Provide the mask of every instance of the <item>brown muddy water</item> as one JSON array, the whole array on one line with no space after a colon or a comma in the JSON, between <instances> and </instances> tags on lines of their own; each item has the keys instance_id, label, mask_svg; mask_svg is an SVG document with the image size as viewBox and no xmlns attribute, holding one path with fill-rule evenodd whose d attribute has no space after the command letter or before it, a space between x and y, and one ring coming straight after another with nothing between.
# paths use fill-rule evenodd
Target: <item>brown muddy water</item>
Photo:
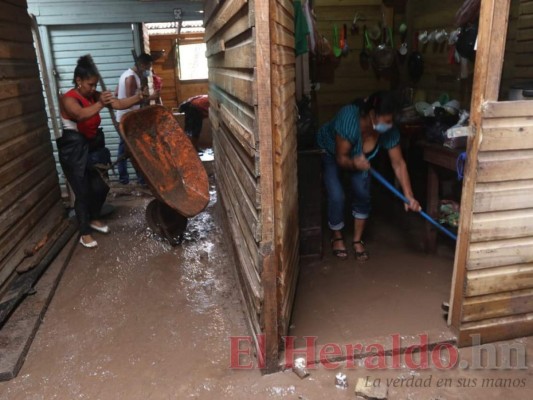
<instances>
[{"instance_id":1,"label":"brown muddy water","mask_svg":"<svg viewBox=\"0 0 533 400\"><path fill-rule=\"evenodd\" d=\"M210 205L207 210L190 221L183 245L172 247L154 236L147 227L143 211L151 198L145 195L109 197L116 210L109 218L111 235L94 234L100 245L95 251L78 247L63 277L18 377L11 381L0 384L0 399L18 400L123 399L131 400L188 399L353 399L356 379L368 376L386 378L433 378L433 386L428 388L390 387L388 399L501 399L533 399L531 368L518 371L465 371L457 369L449 371L416 371L405 368L376 372L360 367L348 370L342 364L334 371L320 366L303 381L289 370L264 377L257 369L240 371L230 369L230 336L248 334L238 292L231 250L226 247L220 220L220 209L213 186ZM310 281L313 274L326 274L332 285L352 274L354 283L379 272L329 264L323 264L304 271L302 290L319 291ZM526 386L521 388L459 388L459 378L479 379L484 376L524 379ZM312 333L323 316L311 312L305 317L295 321L302 334ZM413 271L429 289L435 284L433 274L446 266L435 266L430 275L426 270ZM322 324L322 332L332 331L331 340L342 340L347 332L333 324ZM345 391L334 386L335 375L340 371L347 373L349 387ZM439 376L453 379L454 387L436 389L436 380ZM404 293L405 288L390 286L376 288L376 296L383 291ZM356 318L362 308L357 301L347 318ZM521 338L517 343L533 352L532 342ZM312 303L306 302L299 312L319 305L320 296ZM372 249L378 260L388 254L377 249L374 245ZM464 349L460 354L468 359L471 349ZM441 292L431 297L440 302ZM336 267L341 278L333 278ZM430 292L424 289L419 296L425 296ZM356 298L343 300L348 303Z\"/></svg>"}]
</instances>

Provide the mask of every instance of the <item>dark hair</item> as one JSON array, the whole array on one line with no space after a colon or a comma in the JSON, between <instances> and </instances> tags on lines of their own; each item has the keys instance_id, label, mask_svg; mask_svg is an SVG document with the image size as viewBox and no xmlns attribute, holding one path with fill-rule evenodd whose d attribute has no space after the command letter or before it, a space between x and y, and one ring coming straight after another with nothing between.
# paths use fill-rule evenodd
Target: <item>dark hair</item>
<instances>
[{"instance_id":1,"label":"dark hair","mask_svg":"<svg viewBox=\"0 0 533 400\"><path fill-rule=\"evenodd\" d=\"M391 91L380 91L373 94L366 98L358 98L352 103L357 106L361 115L366 116L372 109L378 115L387 115L391 114L393 115L397 112L398 108L398 104L397 97L395 93Z\"/></svg>"},{"instance_id":2,"label":"dark hair","mask_svg":"<svg viewBox=\"0 0 533 400\"><path fill-rule=\"evenodd\" d=\"M79 78L83 80L93 77L98 77L99 75L97 70L93 63L91 58L88 54L78 59L76 69L75 67L74 74L73 83L76 84L76 78Z\"/></svg>"},{"instance_id":3,"label":"dark hair","mask_svg":"<svg viewBox=\"0 0 533 400\"><path fill-rule=\"evenodd\" d=\"M138 58L138 62L141 64L148 64L153 62L153 57L149 54L143 52L143 53L140 54Z\"/></svg>"}]
</instances>

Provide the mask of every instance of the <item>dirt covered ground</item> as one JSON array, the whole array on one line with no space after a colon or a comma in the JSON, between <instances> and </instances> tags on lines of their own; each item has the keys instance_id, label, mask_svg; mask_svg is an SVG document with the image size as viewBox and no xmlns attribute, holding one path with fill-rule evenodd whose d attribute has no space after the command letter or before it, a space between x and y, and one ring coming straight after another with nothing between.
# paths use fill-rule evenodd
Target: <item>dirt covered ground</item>
<instances>
[{"instance_id":1,"label":"dirt covered ground","mask_svg":"<svg viewBox=\"0 0 533 400\"><path fill-rule=\"evenodd\" d=\"M90 399L125 399L129 400L170 399L261 399L276 398L299 399L355 399L354 388L358 378L381 379L373 384L388 389L388 399L533 399L532 361L526 359L526 368L518 370L477 370L456 368L445 371L431 369L422 371L410 369L403 361L399 369L379 371L367 369L363 361L350 368L343 362L334 370L320 365L303 381L290 370L264 377L258 369L236 370L230 368L230 336L248 335L233 270L231 251L226 247L220 222L216 192L212 187L210 208L191 221L184 244L173 248L154 237L146 225L144 210L150 198L139 194L109 198L117 210L108 220L112 232L109 236L97 235L99 249L89 250L78 247L63 277L18 378L0 385L0 398L13 400ZM340 372L347 374L348 389L335 388L335 375ZM521 339L511 343L533 354L533 340ZM460 351L460 359L472 363L472 348ZM448 379L443 387L436 387L442 378Z\"/></svg>"}]
</instances>

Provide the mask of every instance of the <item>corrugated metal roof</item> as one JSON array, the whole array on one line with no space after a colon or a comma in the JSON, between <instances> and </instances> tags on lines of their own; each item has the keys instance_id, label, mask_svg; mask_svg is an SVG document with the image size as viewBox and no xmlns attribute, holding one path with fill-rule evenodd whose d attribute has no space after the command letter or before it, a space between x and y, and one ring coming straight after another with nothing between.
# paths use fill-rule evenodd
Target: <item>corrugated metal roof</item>
<instances>
[{"instance_id":1,"label":"corrugated metal roof","mask_svg":"<svg viewBox=\"0 0 533 400\"><path fill-rule=\"evenodd\" d=\"M183 33L204 33L203 21L200 20L196 21L181 21L181 30L179 33L179 22L150 23L147 23L146 26L148 30L150 35L163 35Z\"/></svg>"}]
</instances>

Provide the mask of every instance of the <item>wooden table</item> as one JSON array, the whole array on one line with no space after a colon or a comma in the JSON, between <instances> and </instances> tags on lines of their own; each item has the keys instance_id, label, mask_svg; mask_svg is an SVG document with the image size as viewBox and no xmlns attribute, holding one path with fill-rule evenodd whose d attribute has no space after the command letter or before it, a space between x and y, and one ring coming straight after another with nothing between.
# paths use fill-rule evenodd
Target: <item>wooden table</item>
<instances>
[{"instance_id":1,"label":"wooden table","mask_svg":"<svg viewBox=\"0 0 533 400\"><path fill-rule=\"evenodd\" d=\"M439 210L439 195L440 181L439 168L457 172L457 159L464 149L451 149L438 144L424 142L420 144L423 148L423 158L428 164L427 187L427 208L426 212L433 218L438 218ZM437 230L428 222L426 225L426 231L425 246L427 252L434 253L436 249Z\"/></svg>"}]
</instances>

